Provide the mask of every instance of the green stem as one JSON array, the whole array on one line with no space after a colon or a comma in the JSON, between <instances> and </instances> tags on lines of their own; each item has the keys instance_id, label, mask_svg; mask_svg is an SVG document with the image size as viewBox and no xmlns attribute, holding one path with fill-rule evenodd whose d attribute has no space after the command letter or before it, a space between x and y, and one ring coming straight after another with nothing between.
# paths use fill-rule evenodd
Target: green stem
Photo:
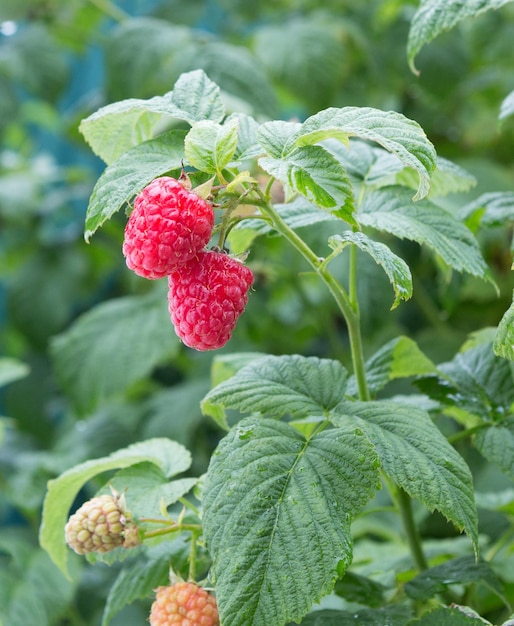
<instances>
[{"instance_id":1,"label":"green stem","mask_svg":"<svg viewBox=\"0 0 514 626\"><path fill-rule=\"evenodd\" d=\"M412 502L410 497L402 488L398 487L397 492L397 500L399 507L404 529L406 533L410 551L416 565L420 571L426 570L428 566L422 547L419 532L414 520L412 508Z\"/></svg>"},{"instance_id":2,"label":"green stem","mask_svg":"<svg viewBox=\"0 0 514 626\"><path fill-rule=\"evenodd\" d=\"M284 222L271 203L264 198L264 202L260 204L264 212L269 216L276 231L280 234L298 251L317 273L328 288L335 300L345 320L347 325L351 349L352 361L360 400L366 401L370 399L370 395L365 372L365 366L360 328L360 319L358 307L354 306L345 290L338 282L326 266L324 259L318 257L310 247Z\"/></svg>"}]
</instances>

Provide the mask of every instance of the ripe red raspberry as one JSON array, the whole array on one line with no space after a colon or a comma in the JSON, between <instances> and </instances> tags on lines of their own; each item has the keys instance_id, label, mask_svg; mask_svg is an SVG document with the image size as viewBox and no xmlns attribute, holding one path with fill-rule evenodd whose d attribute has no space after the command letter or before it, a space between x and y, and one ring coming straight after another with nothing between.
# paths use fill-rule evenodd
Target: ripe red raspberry
<instances>
[{"instance_id":1,"label":"ripe red raspberry","mask_svg":"<svg viewBox=\"0 0 514 626\"><path fill-rule=\"evenodd\" d=\"M150 615L150 626L219 626L219 616L215 598L202 588L191 582L180 582L170 586L161 586L156 591L156 598L152 605Z\"/></svg>"},{"instance_id":2,"label":"ripe red raspberry","mask_svg":"<svg viewBox=\"0 0 514 626\"><path fill-rule=\"evenodd\" d=\"M140 276L150 279L163 278L191 259L209 242L214 224L214 212L212 206L193 192L188 190L178 181L169 177L161 177L154 180L136 197L133 210L126 225L123 249L127 266Z\"/></svg>"},{"instance_id":3,"label":"ripe red raspberry","mask_svg":"<svg viewBox=\"0 0 514 626\"><path fill-rule=\"evenodd\" d=\"M220 348L228 342L239 317L245 308L248 298L248 292L254 280L252 271L239 261L221 252L201 250L196 257L170 275L168 279L169 289L168 296L169 312L177 334L187 346L202 351Z\"/></svg>"}]
</instances>

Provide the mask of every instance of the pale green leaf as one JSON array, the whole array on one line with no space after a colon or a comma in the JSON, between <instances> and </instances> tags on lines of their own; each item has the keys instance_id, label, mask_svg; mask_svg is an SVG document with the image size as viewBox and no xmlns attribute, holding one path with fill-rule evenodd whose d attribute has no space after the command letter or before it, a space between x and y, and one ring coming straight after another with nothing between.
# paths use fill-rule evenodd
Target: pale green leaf
<instances>
[{"instance_id":1,"label":"pale green leaf","mask_svg":"<svg viewBox=\"0 0 514 626\"><path fill-rule=\"evenodd\" d=\"M226 122L232 122L232 120L237 120L238 126L238 142L234 157L234 162L241 162L246 160L255 158L263 154L263 149L257 140L257 131L259 124L254 118L244 113L233 113L227 118Z\"/></svg>"},{"instance_id":2,"label":"pale green leaf","mask_svg":"<svg viewBox=\"0 0 514 626\"><path fill-rule=\"evenodd\" d=\"M163 96L156 96L150 99L128 99L106 105L81 122L79 128L94 152L110 165L120 158L129 149L143 142L151 139L173 119L183 120L191 124L203 120L222 121L224 114L224 108L218 87L200 69L180 76L175 85L174 89Z\"/></svg>"},{"instance_id":3,"label":"pale green leaf","mask_svg":"<svg viewBox=\"0 0 514 626\"><path fill-rule=\"evenodd\" d=\"M146 462L119 471L109 482L109 486L101 491L109 495L111 486L119 493L123 493L127 507L133 517L137 518L142 517L157 518L161 517L161 511L177 501L181 497L188 493L198 482L198 478L185 478L169 481L163 470L154 464Z\"/></svg>"},{"instance_id":4,"label":"pale green leaf","mask_svg":"<svg viewBox=\"0 0 514 626\"><path fill-rule=\"evenodd\" d=\"M514 297L513 302L502 318L499 324L493 347L495 354L509 360L514 361Z\"/></svg>"},{"instance_id":5,"label":"pale green leaf","mask_svg":"<svg viewBox=\"0 0 514 626\"><path fill-rule=\"evenodd\" d=\"M392 234L400 238L406 238L428 246L432 251L441 256L445 263L454 269L466 272L494 283L487 265L484 260L477 242L470 230L447 211L426 199L416 203L412 203L408 189L395 186L371 192L366 195L357 218L360 223Z\"/></svg>"},{"instance_id":6,"label":"pale green leaf","mask_svg":"<svg viewBox=\"0 0 514 626\"><path fill-rule=\"evenodd\" d=\"M29 372L29 367L24 363L16 359L5 357L0 357L0 387L25 377Z\"/></svg>"},{"instance_id":7,"label":"pale green leaf","mask_svg":"<svg viewBox=\"0 0 514 626\"><path fill-rule=\"evenodd\" d=\"M236 117L221 125L209 120L200 121L192 126L185 139L185 155L189 164L200 171L212 174L218 173L230 163L235 153L238 142L238 121Z\"/></svg>"},{"instance_id":8,"label":"pale green leaf","mask_svg":"<svg viewBox=\"0 0 514 626\"><path fill-rule=\"evenodd\" d=\"M353 225L356 224L353 214L354 204L352 185L344 168L337 159L322 147L312 145L297 148L282 159L266 157L260 159L259 164L264 170L285 184L288 196L293 192L299 193L311 202Z\"/></svg>"},{"instance_id":9,"label":"pale green leaf","mask_svg":"<svg viewBox=\"0 0 514 626\"><path fill-rule=\"evenodd\" d=\"M464 169L453 162L438 156L437 161L437 166L431 177L431 183L429 197L432 198L444 196L450 193L466 192L477 184L476 178ZM416 172L410 168L405 168L396 175L396 183L414 188L416 188L417 182Z\"/></svg>"},{"instance_id":10,"label":"pale green leaf","mask_svg":"<svg viewBox=\"0 0 514 626\"><path fill-rule=\"evenodd\" d=\"M414 63L414 59L423 46L431 41L440 34L451 29L461 21L469 17L475 17L488 10L497 9L513 0L422 0L420 5L412 20L407 43L407 54L409 65L412 71L417 73Z\"/></svg>"},{"instance_id":11,"label":"pale green leaf","mask_svg":"<svg viewBox=\"0 0 514 626\"><path fill-rule=\"evenodd\" d=\"M330 410L336 406L343 396L346 385L347 371L338 361L295 355L285 356L263 356L238 370L235 375L221 383L209 392L203 400L201 406L205 414L212 415L216 407L237 409L242 412L259 412L268 416L279 417L288 413L297 418L327 415Z\"/></svg>"},{"instance_id":12,"label":"pale green leaf","mask_svg":"<svg viewBox=\"0 0 514 626\"><path fill-rule=\"evenodd\" d=\"M285 156L295 148L294 141L301 128L301 124L292 122L280 121L272 121L261 124L256 131L256 137L259 143L269 156L275 159L280 159Z\"/></svg>"},{"instance_id":13,"label":"pale green leaf","mask_svg":"<svg viewBox=\"0 0 514 626\"><path fill-rule=\"evenodd\" d=\"M505 226L506 224L514 222L514 192L490 192L481 195L475 200L462 207L459 211L459 217L464 221L473 220L478 213L481 225L489 226Z\"/></svg>"},{"instance_id":14,"label":"pale green leaf","mask_svg":"<svg viewBox=\"0 0 514 626\"><path fill-rule=\"evenodd\" d=\"M303 145L314 143L332 136L337 139L341 139L341 133L377 143L389 152L397 156L404 165L413 168L417 173L419 178L418 189L413 199L417 200L426 196L430 188L430 177L436 166L436 151L419 124L394 111L384 111L368 107L346 107L341 109L330 108L317 113L306 120L297 134L296 145Z\"/></svg>"},{"instance_id":15,"label":"pale green leaf","mask_svg":"<svg viewBox=\"0 0 514 626\"><path fill-rule=\"evenodd\" d=\"M211 460L205 484L203 524L208 548L213 560L211 574L215 586L221 621L226 626L267 626L299 619L308 612L312 604L331 591L334 584L351 562L352 544L350 529L351 518L372 496L378 485L377 461L369 442L352 428L329 429L306 439L294 428L284 422L254 417L242 419L221 442Z\"/></svg>"},{"instance_id":16,"label":"pale green leaf","mask_svg":"<svg viewBox=\"0 0 514 626\"><path fill-rule=\"evenodd\" d=\"M500 110L499 119L502 120L514 114L514 91L513 91L502 101Z\"/></svg>"},{"instance_id":17,"label":"pale green leaf","mask_svg":"<svg viewBox=\"0 0 514 626\"><path fill-rule=\"evenodd\" d=\"M184 447L173 441L161 438L138 442L128 447L117 451L106 457L90 460L80 464L66 471L56 479L49 481L43 509L40 537L41 546L46 550L56 565L67 575L67 567L68 549L65 542L64 527L68 518L69 510L82 486L95 476L108 471L126 467L144 462L149 462L158 466L167 477L173 476L189 469L191 462L191 455Z\"/></svg>"},{"instance_id":18,"label":"pale green leaf","mask_svg":"<svg viewBox=\"0 0 514 626\"><path fill-rule=\"evenodd\" d=\"M103 401L123 394L130 385L148 375L155 366L171 356L180 346L169 319L164 293L160 289L143 296L130 296L104 302L81 316L69 330L53 339L51 348L57 377L78 412L84 414L91 412Z\"/></svg>"},{"instance_id":19,"label":"pale green leaf","mask_svg":"<svg viewBox=\"0 0 514 626\"><path fill-rule=\"evenodd\" d=\"M436 509L468 535L477 551L478 541L477 516L471 472L463 459L449 443L432 421L428 413L414 406L387 401L343 403L333 413L333 421L337 425L350 423L363 431L374 445L385 473L412 497L417 498L431 511Z\"/></svg>"},{"instance_id":20,"label":"pale green leaf","mask_svg":"<svg viewBox=\"0 0 514 626\"><path fill-rule=\"evenodd\" d=\"M383 268L394 290L395 296L392 309L399 305L401 300L408 300L412 295L412 278L410 270L407 264L399 257L392 252L389 247L382 243L374 241L361 232L355 232L347 230L341 234L330 237L329 242L330 247L336 252L341 250L349 244L354 245L371 256L375 262Z\"/></svg>"},{"instance_id":21,"label":"pale green leaf","mask_svg":"<svg viewBox=\"0 0 514 626\"><path fill-rule=\"evenodd\" d=\"M381 390L392 380L437 372L435 366L419 348L415 341L405 336L400 336L384 344L365 364L367 382L371 393L375 393ZM352 376L348 384L348 395L357 395L356 379Z\"/></svg>"},{"instance_id":22,"label":"pale green leaf","mask_svg":"<svg viewBox=\"0 0 514 626\"><path fill-rule=\"evenodd\" d=\"M123 207L127 206L133 197L155 178L171 171L181 169L184 158L184 142L185 132L174 130L136 146L125 153L116 161L112 165L108 166L98 180L91 195L87 211L84 237L87 241L102 224Z\"/></svg>"}]
</instances>

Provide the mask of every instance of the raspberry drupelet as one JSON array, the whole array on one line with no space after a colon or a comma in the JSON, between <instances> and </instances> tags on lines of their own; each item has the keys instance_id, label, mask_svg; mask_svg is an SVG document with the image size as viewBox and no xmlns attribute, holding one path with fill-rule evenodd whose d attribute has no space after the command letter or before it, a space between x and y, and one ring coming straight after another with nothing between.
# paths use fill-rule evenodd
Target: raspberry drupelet
<instances>
[{"instance_id":1,"label":"raspberry drupelet","mask_svg":"<svg viewBox=\"0 0 514 626\"><path fill-rule=\"evenodd\" d=\"M219 616L215 598L201 587L191 582L180 582L170 586L161 586L156 591L156 598L152 605L150 615L150 626L219 626Z\"/></svg>"}]
</instances>

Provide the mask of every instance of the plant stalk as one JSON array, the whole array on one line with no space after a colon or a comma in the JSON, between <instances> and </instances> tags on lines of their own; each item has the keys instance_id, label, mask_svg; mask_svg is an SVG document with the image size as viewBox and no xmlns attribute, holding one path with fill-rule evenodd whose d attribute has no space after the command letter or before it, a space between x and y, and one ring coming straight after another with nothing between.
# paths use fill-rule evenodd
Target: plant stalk
<instances>
[{"instance_id":1,"label":"plant stalk","mask_svg":"<svg viewBox=\"0 0 514 626\"><path fill-rule=\"evenodd\" d=\"M397 499L403 524L411 554L417 567L421 571L426 570L428 566L422 547L419 532L414 520L412 508L412 501L410 497L402 488L398 487L397 492Z\"/></svg>"}]
</instances>

